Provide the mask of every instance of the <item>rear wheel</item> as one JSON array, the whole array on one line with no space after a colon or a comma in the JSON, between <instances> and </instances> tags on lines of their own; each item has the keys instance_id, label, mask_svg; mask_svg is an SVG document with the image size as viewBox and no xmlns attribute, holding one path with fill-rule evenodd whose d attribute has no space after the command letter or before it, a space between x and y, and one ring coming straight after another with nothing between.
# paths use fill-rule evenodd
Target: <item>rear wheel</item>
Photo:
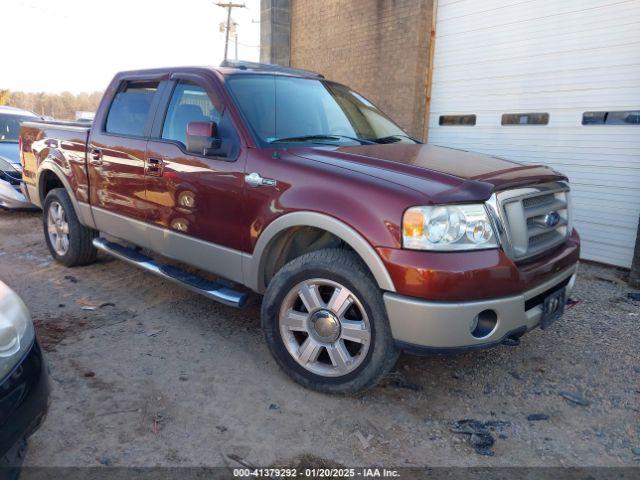
<instances>
[{"instance_id":1,"label":"rear wheel","mask_svg":"<svg viewBox=\"0 0 640 480\"><path fill-rule=\"evenodd\" d=\"M92 242L98 233L94 230L86 227L79 222L69 195L64 188L57 188L50 191L47 195L43 207L43 224L46 243L53 258L57 261L69 267L89 264L96 260L97 252Z\"/></svg>"},{"instance_id":2,"label":"rear wheel","mask_svg":"<svg viewBox=\"0 0 640 480\"><path fill-rule=\"evenodd\" d=\"M337 249L327 249L309 253L295 259L280 270L270 282L263 302L262 321L268 345L279 364L294 380L307 387L330 393L357 393L373 386L396 363L398 352L392 338L381 293L367 269L353 252Z\"/></svg>"}]
</instances>

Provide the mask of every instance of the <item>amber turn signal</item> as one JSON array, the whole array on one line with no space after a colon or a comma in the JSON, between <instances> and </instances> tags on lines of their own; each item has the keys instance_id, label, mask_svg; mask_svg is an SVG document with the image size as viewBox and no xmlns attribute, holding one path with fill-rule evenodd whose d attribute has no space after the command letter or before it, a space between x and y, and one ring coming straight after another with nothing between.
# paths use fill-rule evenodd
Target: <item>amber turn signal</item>
<instances>
[{"instance_id":1,"label":"amber turn signal","mask_svg":"<svg viewBox=\"0 0 640 480\"><path fill-rule=\"evenodd\" d=\"M422 212L414 210L409 210L404 214L403 231L403 235L406 237L419 237L424 234L425 218Z\"/></svg>"}]
</instances>

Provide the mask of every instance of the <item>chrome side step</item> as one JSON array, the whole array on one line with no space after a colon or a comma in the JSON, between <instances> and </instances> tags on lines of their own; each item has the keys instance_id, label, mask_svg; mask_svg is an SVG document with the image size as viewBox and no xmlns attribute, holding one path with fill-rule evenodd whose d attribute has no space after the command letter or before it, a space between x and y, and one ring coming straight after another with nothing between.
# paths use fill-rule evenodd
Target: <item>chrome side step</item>
<instances>
[{"instance_id":1,"label":"chrome side step","mask_svg":"<svg viewBox=\"0 0 640 480\"><path fill-rule=\"evenodd\" d=\"M100 237L93 239L93 246L119 259L137 266L143 269L180 285L192 291L203 295L211 299L232 307L242 307L245 303L249 294L230 289L223 281L211 281L185 271L175 266L159 264L154 259L143 254L138 251Z\"/></svg>"}]
</instances>

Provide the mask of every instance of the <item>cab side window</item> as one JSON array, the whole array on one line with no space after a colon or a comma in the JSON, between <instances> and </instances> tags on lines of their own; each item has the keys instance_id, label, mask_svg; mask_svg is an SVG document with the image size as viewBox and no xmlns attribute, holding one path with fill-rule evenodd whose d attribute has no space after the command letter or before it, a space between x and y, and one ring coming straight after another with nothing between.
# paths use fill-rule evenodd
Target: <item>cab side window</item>
<instances>
[{"instance_id":1,"label":"cab side window","mask_svg":"<svg viewBox=\"0 0 640 480\"><path fill-rule=\"evenodd\" d=\"M179 142L186 148L187 144L186 138L187 126L190 122L211 122L220 123L220 106L216 107L209 96L202 87L189 82L181 81L176 86L168 107L162 131L162 138Z\"/></svg>"},{"instance_id":2,"label":"cab side window","mask_svg":"<svg viewBox=\"0 0 640 480\"><path fill-rule=\"evenodd\" d=\"M108 113L105 129L109 133L120 135L135 136L140 137L144 136L146 124L149 120L153 98L157 91L158 87L158 82L128 82L115 96Z\"/></svg>"}]
</instances>

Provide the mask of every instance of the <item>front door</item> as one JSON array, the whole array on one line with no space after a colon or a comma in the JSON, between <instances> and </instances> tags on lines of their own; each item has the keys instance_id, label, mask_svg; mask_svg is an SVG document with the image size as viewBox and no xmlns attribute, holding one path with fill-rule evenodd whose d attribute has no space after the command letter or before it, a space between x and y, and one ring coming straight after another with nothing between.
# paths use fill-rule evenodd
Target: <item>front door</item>
<instances>
[{"instance_id":1,"label":"front door","mask_svg":"<svg viewBox=\"0 0 640 480\"><path fill-rule=\"evenodd\" d=\"M153 118L159 81L125 81L119 87L108 110L105 114L106 118L97 119L91 134L88 151L91 199L97 228L145 247L145 228L148 206L145 195L145 165L147 140Z\"/></svg>"},{"instance_id":2,"label":"front door","mask_svg":"<svg viewBox=\"0 0 640 480\"><path fill-rule=\"evenodd\" d=\"M188 81L174 76L171 94L166 96L165 106L160 107L147 149L146 160L146 199L149 206L148 215L150 247L161 254L231 279L241 281L241 252L247 249L247 227L244 217L244 167L246 154L227 111L214 89L190 75ZM187 126L192 122L214 122L225 153L209 153L201 148L187 147Z\"/></svg>"}]
</instances>

